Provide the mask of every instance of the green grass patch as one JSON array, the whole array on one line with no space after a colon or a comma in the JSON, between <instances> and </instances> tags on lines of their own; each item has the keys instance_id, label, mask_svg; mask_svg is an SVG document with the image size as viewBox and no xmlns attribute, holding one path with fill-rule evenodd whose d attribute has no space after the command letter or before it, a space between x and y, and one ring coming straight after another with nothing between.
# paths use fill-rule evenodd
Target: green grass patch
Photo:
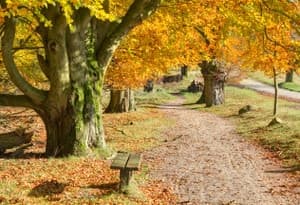
<instances>
[{"instance_id":1,"label":"green grass patch","mask_svg":"<svg viewBox=\"0 0 300 205\"><path fill-rule=\"evenodd\" d=\"M200 79L202 75L201 75L200 71L190 71L188 74L188 76L183 78L184 79L177 83L168 83L163 85L163 88L167 90L170 93L182 93L186 92L186 91L188 87L194 79L195 80Z\"/></svg>"},{"instance_id":2,"label":"green grass patch","mask_svg":"<svg viewBox=\"0 0 300 205\"><path fill-rule=\"evenodd\" d=\"M285 83L281 83L280 82L279 87L282 88L293 91L300 92L300 84L297 84L293 82L283 82Z\"/></svg>"},{"instance_id":3,"label":"green grass patch","mask_svg":"<svg viewBox=\"0 0 300 205\"><path fill-rule=\"evenodd\" d=\"M116 151L141 152L151 148L158 145L162 142L161 137L164 130L172 126L174 123L165 117L163 113L157 109L145 108L140 107L137 112L124 113L120 114L105 114L104 117L105 127L107 135L107 143Z\"/></svg>"},{"instance_id":4,"label":"green grass patch","mask_svg":"<svg viewBox=\"0 0 300 205\"><path fill-rule=\"evenodd\" d=\"M192 105L197 106L200 104L195 104L200 98L202 94L201 92L197 93L184 92L182 93L185 99L185 103L186 105L190 105L189 107L193 108L192 107L194 106Z\"/></svg>"},{"instance_id":5,"label":"green grass patch","mask_svg":"<svg viewBox=\"0 0 300 205\"><path fill-rule=\"evenodd\" d=\"M142 90L137 90L135 93L135 98L137 105L146 104L163 104L171 100L175 99L176 98L162 86L160 85L154 85L154 90L151 92L145 92Z\"/></svg>"},{"instance_id":6,"label":"green grass patch","mask_svg":"<svg viewBox=\"0 0 300 205\"><path fill-rule=\"evenodd\" d=\"M283 100L279 100L279 106L278 117L283 120L284 123L279 125L268 127L268 124L273 118L272 112L273 108L273 98L271 97L261 95L253 91L230 86L225 88L226 101L224 105L207 108L203 105L198 105L198 109L216 114L225 118L233 120L236 124L238 133L247 138L258 142L274 152L290 166L300 166L300 107L299 103L288 102ZM253 110L240 116L238 114L239 109L248 104L254 108ZM191 95L187 99L187 103L194 99Z\"/></svg>"}]
</instances>

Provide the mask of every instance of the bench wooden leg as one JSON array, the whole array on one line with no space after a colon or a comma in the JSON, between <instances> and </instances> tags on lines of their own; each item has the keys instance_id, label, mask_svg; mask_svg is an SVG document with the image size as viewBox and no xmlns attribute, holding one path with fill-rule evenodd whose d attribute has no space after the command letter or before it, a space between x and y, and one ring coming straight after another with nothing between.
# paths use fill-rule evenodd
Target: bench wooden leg
<instances>
[{"instance_id":1,"label":"bench wooden leg","mask_svg":"<svg viewBox=\"0 0 300 205\"><path fill-rule=\"evenodd\" d=\"M130 185L130 181L132 177L132 171L130 171L127 169L121 169L120 172L120 182L119 189L121 192L126 191L126 188L127 190L129 183Z\"/></svg>"}]
</instances>

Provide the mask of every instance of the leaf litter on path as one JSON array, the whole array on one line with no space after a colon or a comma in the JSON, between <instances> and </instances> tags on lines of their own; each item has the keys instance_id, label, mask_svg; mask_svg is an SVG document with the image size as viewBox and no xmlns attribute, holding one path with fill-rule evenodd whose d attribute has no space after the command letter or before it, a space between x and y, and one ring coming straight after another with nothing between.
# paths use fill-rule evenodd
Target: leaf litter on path
<instances>
[{"instance_id":1,"label":"leaf litter on path","mask_svg":"<svg viewBox=\"0 0 300 205\"><path fill-rule=\"evenodd\" d=\"M149 164L150 168L150 178L160 180L168 184L178 196L178 204L192 204L199 205L210 204L217 205L221 204L270 205L296 205L300 204L300 193L297 191L300 186L300 178L299 174L292 174L286 171L281 172L282 168L279 161L269 157L269 152L242 138L235 132L235 128L229 121L211 114L194 110L186 109L181 105L183 100L179 99L170 104L163 107L165 112L170 119L176 119L176 124L173 128L166 131L166 143L162 146L158 147L146 152L145 157Z\"/></svg>"}]
</instances>

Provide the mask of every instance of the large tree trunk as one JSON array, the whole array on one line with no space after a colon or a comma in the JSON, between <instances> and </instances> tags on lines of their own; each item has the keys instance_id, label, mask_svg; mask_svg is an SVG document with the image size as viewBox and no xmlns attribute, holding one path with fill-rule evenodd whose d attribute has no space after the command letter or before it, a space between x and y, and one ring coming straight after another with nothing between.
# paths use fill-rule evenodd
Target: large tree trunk
<instances>
[{"instance_id":1,"label":"large tree trunk","mask_svg":"<svg viewBox=\"0 0 300 205\"><path fill-rule=\"evenodd\" d=\"M134 92L130 89L120 90L116 90L112 89L111 91L110 98L110 102L108 106L105 111L107 113L120 113L125 112L134 111L135 109Z\"/></svg>"},{"instance_id":2,"label":"large tree trunk","mask_svg":"<svg viewBox=\"0 0 300 205\"><path fill-rule=\"evenodd\" d=\"M46 156L65 156L69 154L80 155L85 155L91 152L93 148L105 148L104 133L102 118L102 112L100 100L101 98L100 92L98 93L94 92L91 88L85 87L77 88L71 94L66 106L58 112L54 111L58 108L52 109L54 108L51 103L47 105L38 111L44 122L47 133Z\"/></svg>"},{"instance_id":3,"label":"large tree trunk","mask_svg":"<svg viewBox=\"0 0 300 205\"><path fill-rule=\"evenodd\" d=\"M77 15L81 18L77 23L81 30L70 31L62 14L55 20L51 29L45 29L40 32L43 37L45 48L45 57L39 56L39 61L44 72L49 79L51 86L47 98L37 111L44 121L47 132L46 156L64 156L69 154L80 155L85 155L90 153L93 148L105 148L104 132L102 120L101 97L103 81L103 75L105 67L101 67L92 63L89 59L86 39L89 38L87 32L89 28L85 23L85 18L89 20L89 15L83 11Z\"/></svg>"},{"instance_id":4,"label":"large tree trunk","mask_svg":"<svg viewBox=\"0 0 300 205\"><path fill-rule=\"evenodd\" d=\"M203 76L204 80L204 89L202 95L198 101L197 103L205 103L207 107L211 107L210 106L223 104L225 102L224 85L226 77L226 73L222 68L220 64L215 61L217 60L213 60L208 62L207 61L203 61L200 66L201 68L201 72Z\"/></svg>"},{"instance_id":5,"label":"large tree trunk","mask_svg":"<svg viewBox=\"0 0 300 205\"><path fill-rule=\"evenodd\" d=\"M293 82L293 75L294 71L292 70L290 70L286 72L286 75L285 82Z\"/></svg>"},{"instance_id":6,"label":"large tree trunk","mask_svg":"<svg viewBox=\"0 0 300 205\"><path fill-rule=\"evenodd\" d=\"M122 40L130 30L154 12L161 2L160 0L134 0L120 22L111 22L97 19L91 15L91 11L86 7L75 9L72 14L72 26L68 24L64 11L59 3L46 5L40 10L42 16L51 22L51 26L46 26L44 21L39 22L34 34L30 34L28 38L31 42L31 37L38 34L43 43L44 51L42 55L38 55L38 61L41 69L50 82L50 90L46 91L35 88L21 75L14 60L14 43L16 30L18 22L13 15L5 17L2 37L1 41L3 61L13 83L22 91L24 95L14 96L0 94L0 105L7 106L29 107L35 110L43 119L47 132L46 156L63 156L71 154L80 155L88 154L94 148L106 148L102 120L101 93L105 72L111 61L113 55ZM104 0L104 10L109 14L109 0ZM1 8L7 9L5 2L1 2Z\"/></svg>"}]
</instances>

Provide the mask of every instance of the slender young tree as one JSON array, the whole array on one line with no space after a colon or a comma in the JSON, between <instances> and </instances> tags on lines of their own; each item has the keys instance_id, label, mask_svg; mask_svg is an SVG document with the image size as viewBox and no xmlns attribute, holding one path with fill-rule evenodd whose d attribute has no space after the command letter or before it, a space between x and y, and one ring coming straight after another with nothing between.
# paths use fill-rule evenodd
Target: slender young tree
<instances>
[{"instance_id":1,"label":"slender young tree","mask_svg":"<svg viewBox=\"0 0 300 205\"><path fill-rule=\"evenodd\" d=\"M236 45L237 50L235 51L240 53L241 61L244 67L251 68L254 70L261 70L266 74L273 77L274 85L274 101L273 114L275 120L278 112L278 87L277 76L281 73L285 73L294 67L295 65L299 50L299 42L292 37L299 25L299 21L295 20L299 18L299 12L297 8L299 8L299 2L285 1L259 1L248 7L241 7L240 15L234 16L237 23L237 27L240 32L235 35L239 37L240 41L236 43L244 46ZM256 18L251 18L251 16L256 16ZM247 33L252 35L244 35Z\"/></svg>"}]
</instances>

